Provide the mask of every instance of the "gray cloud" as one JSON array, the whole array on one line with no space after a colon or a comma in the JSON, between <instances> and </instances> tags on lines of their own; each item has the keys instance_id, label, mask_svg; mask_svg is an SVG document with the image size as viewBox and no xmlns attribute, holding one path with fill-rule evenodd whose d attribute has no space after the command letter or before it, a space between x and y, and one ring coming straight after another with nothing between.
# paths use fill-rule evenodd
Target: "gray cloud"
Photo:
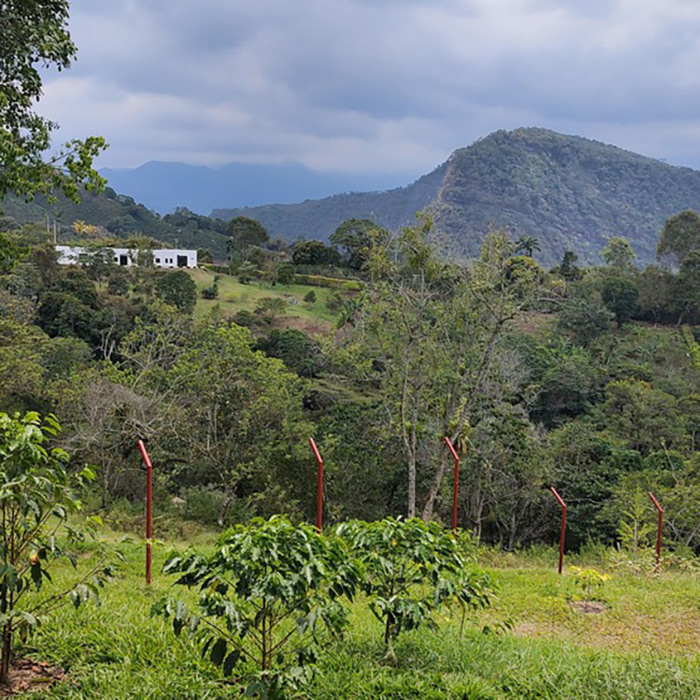
<instances>
[{"instance_id":1,"label":"gray cloud","mask_svg":"<svg viewBox=\"0 0 700 700\"><path fill-rule=\"evenodd\" d=\"M318 169L392 173L409 179L434 167L454 150L496 129L539 125L606 141L679 164L700 167L700 71L700 4L690 0L415 0L238 0L234 3L223 0L112 0L108 3L77 0L71 4L71 29L79 50L79 60L70 72L48 76L41 111L62 124L66 138L101 132L113 146L100 163L113 166L133 166L152 158L200 163L297 161Z\"/></svg>"}]
</instances>

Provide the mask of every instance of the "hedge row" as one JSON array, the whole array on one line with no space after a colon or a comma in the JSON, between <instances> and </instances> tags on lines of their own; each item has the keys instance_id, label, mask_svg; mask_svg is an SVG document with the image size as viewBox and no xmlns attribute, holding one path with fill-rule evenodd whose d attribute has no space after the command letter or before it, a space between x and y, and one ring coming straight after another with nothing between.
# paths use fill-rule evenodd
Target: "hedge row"
<instances>
[{"instance_id":1,"label":"hedge row","mask_svg":"<svg viewBox=\"0 0 700 700\"><path fill-rule=\"evenodd\" d=\"M334 278L316 275L300 274L295 274L295 282L298 284L344 290L347 291L358 291L362 289L362 283L358 280L354 280Z\"/></svg>"}]
</instances>

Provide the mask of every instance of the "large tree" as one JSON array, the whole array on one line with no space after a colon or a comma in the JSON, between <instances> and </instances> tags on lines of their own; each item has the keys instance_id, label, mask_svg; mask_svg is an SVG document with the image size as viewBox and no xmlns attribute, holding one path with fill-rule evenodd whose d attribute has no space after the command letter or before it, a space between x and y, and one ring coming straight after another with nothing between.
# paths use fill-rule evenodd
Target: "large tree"
<instances>
[{"instance_id":1,"label":"large tree","mask_svg":"<svg viewBox=\"0 0 700 700\"><path fill-rule=\"evenodd\" d=\"M71 198L78 198L80 183L91 189L100 189L105 182L92 167L93 158L106 146L102 137L89 137L83 141L71 140L52 153L48 153L51 143L51 133L57 129L56 124L38 115L34 108L42 93L42 77L38 68L55 67L59 70L68 68L76 54L76 48L67 30L69 4L68 0L0 0L0 199L10 191L30 198L37 192L49 193L58 189Z\"/></svg>"},{"instance_id":2,"label":"large tree","mask_svg":"<svg viewBox=\"0 0 700 700\"><path fill-rule=\"evenodd\" d=\"M250 248L257 248L266 246L270 241L270 237L268 231L259 221L243 216L237 216L230 221L226 230L226 235L230 238L227 242L227 247L230 261L236 263L244 263L247 259Z\"/></svg>"},{"instance_id":3,"label":"large tree","mask_svg":"<svg viewBox=\"0 0 700 700\"><path fill-rule=\"evenodd\" d=\"M657 247L657 255L662 258L667 258L677 265L691 252L700 248L700 214L692 210L686 210L669 218L664 225Z\"/></svg>"},{"instance_id":4,"label":"large tree","mask_svg":"<svg viewBox=\"0 0 700 700\"><path fill-rule=\"evenodd\" d=\"M514 247L501 232L493 232L486 237L481 258L467 268L459 268L444 262L431 242L431 224L427 219L422 225L404 229L392 250L379 245L372 248L369 266L371 278L363 303L354 320L356 330L346 350L354 349L354 358L360 358L357 367L366 371L365 379L379 385L389 425L403 444L407 475L407 516L414 517L422 500L422 514L427 521L432 516L450 463L442 439L447 435L454 444L468 434L472 418L479 404L490 401L492 385L506 380L503 375L507 370L500 361L499 346L507 323L524 303L527 279L509 280L507 273L509 256Z\"/></svg>"}]
</instances>

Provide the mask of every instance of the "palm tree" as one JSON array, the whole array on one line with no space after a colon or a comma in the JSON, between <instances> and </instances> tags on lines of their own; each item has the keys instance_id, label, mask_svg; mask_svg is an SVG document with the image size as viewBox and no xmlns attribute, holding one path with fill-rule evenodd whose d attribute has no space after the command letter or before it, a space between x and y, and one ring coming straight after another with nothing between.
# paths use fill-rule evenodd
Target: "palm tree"
<instances>
[{"instance_id":1,"label":"palm tree","mask_svg":"<svg viewBox=\"0 0 700 700\"><path fill-rule=\"evenodd\" d=\"M535 251L539 252L541 249L537 238L530 236L521 236L515 243L516 249L516 253L521 253L532 258Z\"/></svg>"}]
</instances>

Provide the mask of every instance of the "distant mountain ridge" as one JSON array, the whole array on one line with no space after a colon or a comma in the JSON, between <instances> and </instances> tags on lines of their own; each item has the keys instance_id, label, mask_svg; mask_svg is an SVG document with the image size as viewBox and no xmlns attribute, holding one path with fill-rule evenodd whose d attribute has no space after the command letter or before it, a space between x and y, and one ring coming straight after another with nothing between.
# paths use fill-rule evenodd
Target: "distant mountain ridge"
<instances>
[{"instance_id":1,"label":"distant mountain ridge","mask_svg":"<svg viewBox=\"0 0 700 700\"><path fill-rule=\"evenodd\" d=\"M273 234L292 240L298 236L326 240L343 220L350 217L371 218L392 230L411 223L418 208L432 212L438 229L455 241L466 254L475 254L488 227L505 227L513 236L530 235L538 238L541 248L540 259L549 266L558 262L566 249L577 253L582 262L596 263L608 237L615 235L627 237L633 244L641 263L652 261L659 232L668 217L686 208L700 209L700 171L677 167L612 146L578 136L569 136L539 128L522 128L511 131L498 131L454 152L447 162L409 186L380 193L356 193L290 205L278 204L247 208L215 209L211 215L222 218L244 215L260 220Z\"/></svg>"},{"instance_id":2,"label":"distant mountain ridge","mask_svg":"<svg viewBox=\"0 0 700 700\"><path fill-rule=\"evenodd\" d=\"M184 247L209 248L218 260L226 258L225 220L241 214L259 220L271 233L292 242L298 238L327 240L339 225L348 218L369 218L394 231L415 221L416 211L427 210L433 215L437 229L447 235L463 253L474 256L488 227L505 227L513 238L525 235L537 237L541 250L536 256L546 265L558 264L565 250L576 252L582 264L599 262L599 254L610 235L621 235L631 240L641 264L653 261L658 234L667 218L685 209L700 209L700 171L674 166L583 137L564 135L540 128L523 128L510 131L498 131L454 152L446 162L407 186L379 192L351 192L293 204L277 203L258 206L214 209L210 218L181 209L163 217L110 187L101 195L85 194L79 205L60 198L58 204L48 205L40 198L31 204L9 197L0 203L1 211L20 222L58 220L60 230L68 231L76 219L100 226L121 237L141 233ZM182 168L183 183L191 166ZM158 171L153 164L152 177L157 179Z\"/></svg>"},{"instance_id":3,"label":"distant mountain ridge","mask_svg":"<svg viewBox=\"0 0 700 700\"><path fill-rule=\"evenodd\" d=\"M216 207L227 206L243 207L274 203L294 203L314 198L321 198L343 192L385 189L396 181L388 176L373 176L318 172L298 163L264 164L232 163L216 168L173 162L150 161L134 169L101 169L100 173L117 192L130 196L161 214L169 213L178 207L185 207L200 214L206 214Z\"/></svg>"}]
</instances>

